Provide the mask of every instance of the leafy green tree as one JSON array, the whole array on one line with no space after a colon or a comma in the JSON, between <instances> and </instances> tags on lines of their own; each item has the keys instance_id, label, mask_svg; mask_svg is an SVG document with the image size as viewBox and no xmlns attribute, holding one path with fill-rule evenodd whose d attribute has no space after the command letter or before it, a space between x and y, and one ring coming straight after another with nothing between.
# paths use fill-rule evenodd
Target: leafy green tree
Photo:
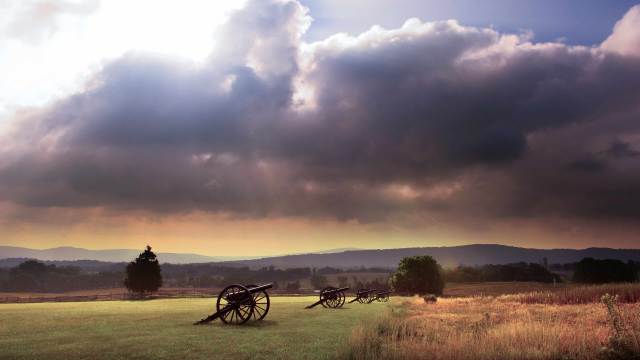
<instances>
[{"instance_id":1,"label":"leafy green tree","mask_svg":"<svg viewBox=\"0 0 640 360\"><path fill-rule=\"evenodd\" d=\"M148 244L145 251L138 256L135 260L127 265L126 272L126 277L124 281L125 287L130 291L138 293L143 296L146 293L157 291L162 285L162 281L161 268L156 256L151 250L152 249Z\"/></svg>"},{"instance_id":2,"label":"leafy green tree","mask_svg":"<svg viewBox=\"0 0 640 360\"><path fill-rule=\"evenodd\" d=\"M428 294L432 294L441 295L444 288L444 283L441 266L431 256L416 256L412 257L406 257L401 260L396 271L392 276L391 281L393 288L397 293L410 295L417 294L421 295Z\"/></svg>"}]
</instances>

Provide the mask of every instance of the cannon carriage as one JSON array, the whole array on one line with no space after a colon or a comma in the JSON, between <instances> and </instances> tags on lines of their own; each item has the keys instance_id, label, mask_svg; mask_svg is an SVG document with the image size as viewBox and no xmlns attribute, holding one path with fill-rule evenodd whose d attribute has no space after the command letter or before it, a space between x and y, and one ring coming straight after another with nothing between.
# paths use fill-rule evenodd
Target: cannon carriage
<instances>
[{"instance_id":1,"label":"cannon carriage","mask_svg":"<svg viewBox=\"0 0 640 360\"><path fill-rule=\"evenodd\" d=\"M344 305L346 300L345 291L349 289L348 287L339 288L331 287L326 287L320 291L319 297L318 301L306 307L306 309L310 309L318 305L321 305L326 308L340 308Z\"/></svg>"},{"instance_id":2,"label":"cannon carriage","mask_svg":"<svg viewBox=\"0 0 640 360\"><path fill-rule=\"evenodd\" d=\"M382 302L387 302L389 301L389 297L392 292L393 291L388 290L386 291L384 291L375 293L375 296L373 300L371 300L371 302L375 301Z\"/></svg>"},{"instance_id":3,"label":"cannon carriage","mask_svg":"<svg viewBox=\"0 0 640 360\"><path fill-rule=\"evenodd\" d=\"M208 323L219 318L224 323L238 325L243 324L249 320L253 319L258 321L264 319L268 312L270 307L270 301L269 296L266 290L272 288L273 283L258 286L254 285L239 285L237 284L226 286L219 295L216 302L216 312L209 316L195 323L197 325Z\"/></svg>"},{"instance_id":4,"label":"cannon carriage","mask_svg":"<svg viewBox=\"0 0 640 360\"><path fill-rule=\"evenodd\" d=\"M369 303L371 302L370 299L372 295L376 290L374 289L359 289L356 293L356 297L353 299L349 301L349 303L358 302L362 304Z\"/></svg>"},{"instance_id":5,"label":"cannon carriage","mask_svg":"<svg viewBox=\"0 0 640 360\"><path fill-rule=\"evenodd\" d=\"M383 291L378 291L375 289L361 289L357 291L355 298L349 301L349 303L358 302L362 304L369 304L375 301L382 302L388 302L391 291L387 290Z\"/></svg>"}]
</instances>

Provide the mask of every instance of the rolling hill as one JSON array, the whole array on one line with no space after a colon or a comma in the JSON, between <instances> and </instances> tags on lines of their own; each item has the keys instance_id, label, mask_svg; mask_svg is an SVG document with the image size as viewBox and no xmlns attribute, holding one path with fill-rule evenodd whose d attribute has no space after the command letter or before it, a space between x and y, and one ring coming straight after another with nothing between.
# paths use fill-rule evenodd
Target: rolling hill
<instances>
[{"instance_id":1,"label":"rolling hill","mask_svg":"<svg viewBox=\"0 0 640 360\"><path fill-rule=\"evenodd\" d=\"M127 262L132 260L140 254L141 250L125 249L99 250L91 250L73 247L60 247L40 250L20 247L4 246L0 246L0 259L15 258L26 258L42 260L57 261L94 260L105 262ZM214 257L196 254L182 253L157 253L158 257L162 262L179 264L188 263L197 263L226 261L242 259L237 257Z\"/></svg>"},{"instance_id":2,"label":"rolling hill","mask_svg":"<svg viewBox=\"0 0 640 360\"><path fill-rule=\"evenodd\" d=\"M214 257L196 254L157 253L159 260L163 263L183 264L188 263L213 263L230 266L247 266L254 269L271 266L278 268L313 267L318 268L325 267L346 268L369 267L394 268L404 256L431 255L443 266L468 265L502 264L520 262L531 262L540 263L545 257L550 264L576 262L585 257L640 261L640 249L589 248L585 249L534 249L490 244L464 245L463 246L407 248L371 250L353 249L338 249L322 251L314 253L286 255L260 258ZM0 259L12 259L5 264L18 263L22 259L29 258L50 261L67 261L90 260L102 262L128 262L137 256L141 251L128 249L112 250L91 250L67 247L39 250L18 247L0 246ZM89 264L87 266L104 266L104 264L95 265Z\"/></svg>"},{"instance_id":3,"label":"rolling hill","mask_svg":"<svg viewBox=\"0 0 640 360\"><path fill-rule=\"evenodd\" d=\"M471 245L447 247L430 247L372 250L358 250L327 254L304 254L225 262L223 263L234 266L247 266L254 268L273 266L280 268L305 267L334 267L338 268L371 267L394 268L403 257L421 255L432 255L442 266L469 265L502 264L521 262L531 262L540 263L545 257L550 264L576 262L586 257L590 257L602 259L612 259L640 261L640 249L622 249L600 248L574 249L533 249L491 244Z\"/></svg>"}]
</instances>

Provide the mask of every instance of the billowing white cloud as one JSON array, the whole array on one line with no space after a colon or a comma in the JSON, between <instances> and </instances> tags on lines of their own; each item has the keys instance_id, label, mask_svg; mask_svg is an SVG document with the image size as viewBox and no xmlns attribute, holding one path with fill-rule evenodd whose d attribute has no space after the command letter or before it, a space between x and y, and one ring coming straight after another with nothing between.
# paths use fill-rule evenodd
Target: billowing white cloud
<instances>
[{"instance_id":1,"label":"billowing white cloud","mask_svg":"<svg viewBox=\"0 0 640 360\"><path fill-rule=\"evenodd\" d=\"M205 63L195 63L132 53L109 62L91 78L84 89L45 108L22 112L0 143L0 200L35 209L52 207L133 209L163 213L202 211L248 217L294 216L380 222L396 218L422 219L424 215L460 220L514 217L543 218L552 214L583 219L613 218L628 222L640 215L640 171L635 154L640 152L639 112L640 60L606 44L593 48L554 43L535 43L527 36L500 33L492 29L468 27L453 21L426 23L412 19L396 30L376 27L358 36L338 35L307 45L300 40L311 19L299 2L254 0L232 15L221 31L222 37ZM635 29L617 25L613 35L622 38Z\"/></svg>"},{"instance_id":2,"label":"billowing white cloud","mask_svg":"<svg viewBox=\"0 0 640 360\"><path fill-rule=\"evenodd\" d=\"M617 22L612 33L602 44L602 48L608 51L616 52L623 55L640 56L640 5L636 5L629 10L621 20Z\"/></svg>"}]
</instances>

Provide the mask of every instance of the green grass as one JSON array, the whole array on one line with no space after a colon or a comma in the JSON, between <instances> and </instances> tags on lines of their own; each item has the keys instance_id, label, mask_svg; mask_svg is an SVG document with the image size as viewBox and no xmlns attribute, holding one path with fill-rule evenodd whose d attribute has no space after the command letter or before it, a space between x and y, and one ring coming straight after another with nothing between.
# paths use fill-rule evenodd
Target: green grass
<instances>
[{"instance_id":1,"label":"green grass","mask_svg":"<svg viewBox=\"0 0 640 360\"><path fill-rule=\"evenodd\" d=\"M225 326L219 320L208 325L196 326L192 323L212 313L215 307L215 299L181 299L138 301L117 301L70 303L0 304L0 359L68 359L72 358L95 359L214 359L228 357L239 359L318 359L335 358L348 339L354 326L375 317L386 308L386 304L346 304L343 309L334 310L318 307L307 311L304 306L316 300L316 297L273 297L270 312L262 322L250 322L242 326Z\"/></svg>"}]
</instances>

